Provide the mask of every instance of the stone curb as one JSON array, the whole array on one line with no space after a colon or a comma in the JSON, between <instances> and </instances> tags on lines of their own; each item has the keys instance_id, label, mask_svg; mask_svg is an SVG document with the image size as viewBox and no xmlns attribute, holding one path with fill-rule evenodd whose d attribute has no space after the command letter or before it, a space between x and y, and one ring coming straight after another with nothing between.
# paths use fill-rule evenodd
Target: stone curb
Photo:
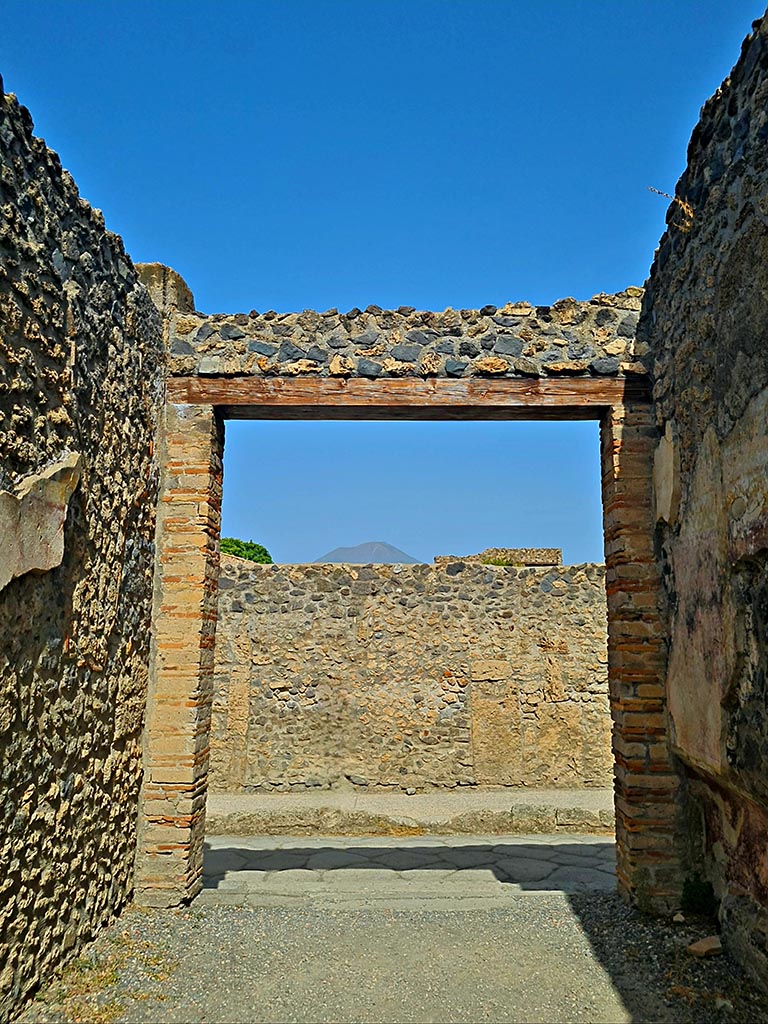
<instances>
[{"instance_id":1,"label":"stone curb","mask_svg":"<svg viewBox=\"0 0 768 1024\"><path fill-rule=\"evenodd\" d=\"M602 809L594 810L581 807L526 804L515 804L505 811L483 809L466 811L439 819L403 815L399 813L373 813L363 810L345 810L324 806L274 809L266 807L239 811L209 812L206 822L206 833L211 836L232 835L244 836L255 835L390 835L557 834L579 833L612 834L614 830L613 810Z\"/></svg>"}]
</instances>

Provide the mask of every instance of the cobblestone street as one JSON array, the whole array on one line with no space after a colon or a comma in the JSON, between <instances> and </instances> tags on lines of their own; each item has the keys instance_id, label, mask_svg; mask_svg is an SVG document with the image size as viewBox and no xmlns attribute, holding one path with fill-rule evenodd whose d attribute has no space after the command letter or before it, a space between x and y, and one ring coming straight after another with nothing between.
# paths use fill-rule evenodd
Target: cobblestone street
<instances>
[{"instance_id":1,"label":"cobblestone street","mask_svg":"<svg viewBox=\"0 0 768 1024\"><path fill-rule=\"evenodd\" d=\"M210 837L206 844L204 888L195 905L267 905L309 897L362 905L371 901L397 905L417 900L422 903L479 901L505 904L520 893L553 891L570 894L588 891L611 892L615 890L614 843L609 838L592 836L545 837L489 836L376 837L366 838Z\"/></svg>"}]
</instances>

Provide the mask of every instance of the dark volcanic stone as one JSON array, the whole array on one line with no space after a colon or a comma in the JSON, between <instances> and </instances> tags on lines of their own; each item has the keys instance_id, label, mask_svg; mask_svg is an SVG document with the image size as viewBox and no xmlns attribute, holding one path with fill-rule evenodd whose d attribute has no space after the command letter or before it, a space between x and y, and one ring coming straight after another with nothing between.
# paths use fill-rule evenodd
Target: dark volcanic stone
<instances>
[{"instance_id":1,"label":"dark volcanic stone","mask_svg":"<svg viewBox=\"0 0 768 1024\"><path fill-rule=\"evenodd\" d=\"M363 358L358 360L357 367L360 374L367 377L375 378L381 375L383 367L380 363L367 359Z\"/></svg>"},{"instance_id":2,"label":"dark volcanic stone","mask_svg":"<svg viewBox=\"0 0 768 1024\"><path fill-rule=\"evenodd\" d=\"M267 356L273 356L277 350L275 346L271 344L257 340L248 342L248 351Z\"/></svg>"},{"instance_id":3,"label":"dark volcanic stone","mask_svg":"<svg viewBox=\"0 0 768 1024\"><path fill-rule=\"evenodd\" d=\"M569 359L588 359L595 356L595 352L592 346L580 341L572 344L568 347L567 353Z\"/></svg>"},{"instance_id":4,"label":"dark volcanic stone","mask_svg":"<svg viewBox=\"0 0 768 1024\"><path fill-rule=\"evenodd\" d=\"M174 338L171 344L171 353L175 355L184 355L193 354L195 350L189 342L183 339Z\"/></svg>"},{"instance_id":5,"label":"dark volcanic stone","mask_svg":"<svg viewBox=\"0 0 768 1024\"><path fill-rule=\"evenodd\" d=\"M603 307L595 314L595 324L598 326L605 326L610 323L615 319L615 315L613 311L607 308Z\"/></svg>"},{"instance_id":6,"label":"dark volcanic stone","mask_svg":"<svg viewBox=\"0 0 768 1024\"><path fill-rule=\"evenodd\" d=\"M623 337L631 338L635 336L637 326L638 318L637 314L628 314L621 322L618 327L617 332L618 336Z\"/></svg>"},{"instance_id":7,"label":"dark volcanic stone","mask_svg":"<svg viewBox=\"0 0 768 1024\"><path fill-rule=\"evenodd\" d=\"M429 343L436 336L436 332L430 331L413 330L406 333L406 338L408 342L418 345L423 346Z\"/></svg>"},{"instance_id":8,"label":"dark volcanic stone","mask_svg":"<svg viewBox=\"0 0 768 1024\"><path fill-rule=\"evenodd\" d=\"M594 360L590 363L590 368L592 372L598 375L613 375L617 373L619 368L619 360L615 357L607 357Z\"/></svg>"},{"instance_id":9,"label":"dark volcanic stone","mask_svg":"<svg viewBox=\"0 0 768 1024\"><path fill-rule=\"evenodd\" d=\"M306 352L291 342L285 341L281 346L279 352L279 360L282 362L293 362L301 359L306 358Z\"/></svg>"},{"instance_id":10,"label":"dark volcanic stone","mask_svg":"<svg viewBox=\"0 0 768 1024\"><path fill-rule=\"evenodd\" d=\"M239 327L233 324L224 324L220 330L220 336L225 340L237 340L242 338L245 336L245 332Z\"/></svg>"},{"instance_id":11,"label":"dark volcanic stone","mask_svg":"<svg viewBox=\"0 0 768 1024\"><path fill-rule=\"evenodd\" d=\"M392 347L391 353L394 359L406 362L412 362L417 360L421 354L421 350L419 346L415 344L398 344Z\"/></svg>"},{"instance_id":12,"label":"dark volcanic stone","mask_svg":"<svg viewBox=\"0 0 768 1024\"><path fill-rule=\"evenodd\" d=\"M493 350L500 354L509 355L514 357L521 354L523 346L523 341L517 337L504 335L498 338Z\"/></svg>"},{"instance_id":13,"label":"dark volcanic stone","mask_svg":"<svg viewBox=\"0 0 768 1024\"><path fill-rule=\"evenodd\" d=\"M379 341L380 337L379 333L374 328L367 328L366 330L354 338L354 342L358 347L365 348L371 347Z\"/></svg>"},{"instance_id":14,"label":"dark volcanic stone","mask_svg":"<svg viewBox=\"0 0 768 1024\"><path fill-rule=\"evenodd\" d=\"M467 361L452 359L447 359L445 365L445 371L448 376L461 376L468 365Z\"/></svg>"}]
</instances>

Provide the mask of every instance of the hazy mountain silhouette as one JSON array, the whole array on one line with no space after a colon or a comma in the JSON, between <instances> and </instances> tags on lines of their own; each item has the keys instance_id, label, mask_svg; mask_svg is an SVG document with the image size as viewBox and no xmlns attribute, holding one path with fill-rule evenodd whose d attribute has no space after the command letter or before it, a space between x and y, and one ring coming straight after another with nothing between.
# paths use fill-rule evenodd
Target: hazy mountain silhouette
<instances>
[{"instance_id":1,"label":"hazy mountain silhouette","mask_svg":"<svg viewBox=\"0 0 768 1024\"><path fill-rule=\"evenodd\" d=\"M351 563L355 564L386 563L397 563L418 564L419 560L409 555L397 548L385 542L367 542L351 547L340 547L315 560L315 563Z\"/></svg>"}]
</instances>

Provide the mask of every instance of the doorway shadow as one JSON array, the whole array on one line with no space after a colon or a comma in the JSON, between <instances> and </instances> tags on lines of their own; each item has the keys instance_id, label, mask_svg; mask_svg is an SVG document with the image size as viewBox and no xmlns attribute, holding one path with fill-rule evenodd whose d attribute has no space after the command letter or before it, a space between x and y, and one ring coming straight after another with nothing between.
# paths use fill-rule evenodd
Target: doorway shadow
<instances>
[{"instance_id":1,"label":"doorway shadow","mask_svg":"<svg viewBox=\"0 0 768 1024\"><path fill-rule=\"evenodd\" d=\"M215 847L205 844L203 889L216 889L225 878L239 872L253 873L253 882L258 885L258 874L295 870L340 873L346 870L376 870L396 873L414 871L439 871L446 872L488 870L500 882L531 890L573 893L594 891L609 892L616 890L614 842L595 838L591 842L535 843L468 843L460 845L424 844L393 847L369 841L359 845L329 842L322 846L304 846L293 843L279 848L269 847L265 841L263 848L241 845Z\"/></svg>"},{"instance_id":2,"label":"doorway shadow","mask_svg":"<svg viewBox=\"0 0 768 1024\"><path fill-rule=\"evenodd\" d=\"M455 846L428 841L392 846L369 838L358 843L329 839L321 845L267 837L250 841L235 838L225 847L223 838L205 844L203 891L227 890L227 883L239 883L258 892L260 879L278 872L300 872L301 880L295 895L305 892L304 884L316 872L319 885L336 875L342 884L346 872L374 870L391 873L396 887L398 876L415 872L489 872L498 881L511 887L505 891L563 893L569 911L589 943L594 956L618 993L633 1024L657 1021L699 1022L704 1021L768 1020L768 1002L759 995L727 953L716 960L697 960L685 952L686 944L714 930L714 922L690 921L681 927L643 914L629 906L616 892L614 841L595 837L587 842L465 842ZM462 888L459 884L445 893L448 898ZM515 904L505 899L508 912ZM388 880L380 873L375 882Z\"/></svg>"},{"instance_id":3,"label":"doorway shadow","mask_svg":"<svg viewBox=\"0 0 768 1024\"><path fill-rule=\"evenodd\" d=\"M686 913L680 923L646 914L629 905L619 894L586 893L568 894L568 903L594 954L620 995L633 1022L674 1021L689 1024L733 1024L740 1021L768 1021L768 995L758 990L726 949L719 957L702 959L687 952L689 944L720 930L716 919Z\"/></svg>"}]
</instances>

